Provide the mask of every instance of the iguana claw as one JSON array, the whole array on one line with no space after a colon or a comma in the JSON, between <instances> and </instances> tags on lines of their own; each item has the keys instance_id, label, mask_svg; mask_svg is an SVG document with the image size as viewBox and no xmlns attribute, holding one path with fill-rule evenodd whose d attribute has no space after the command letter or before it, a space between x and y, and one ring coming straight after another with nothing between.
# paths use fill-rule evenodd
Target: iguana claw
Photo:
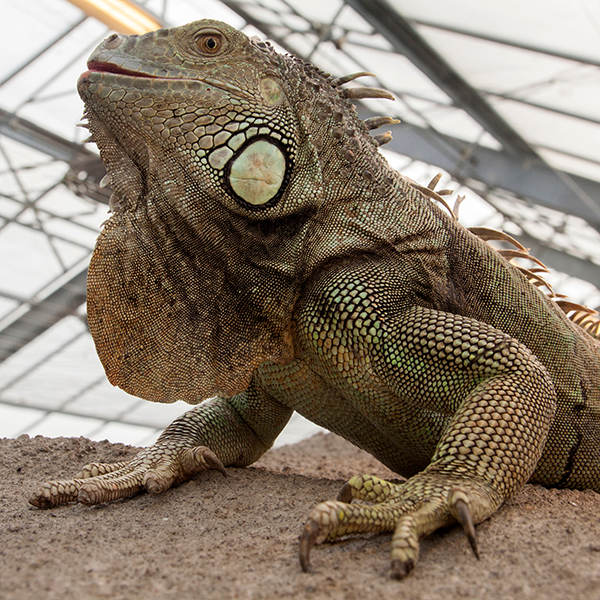
<instances>
[{"instance_id":1,"label":"iguana claw","mask_svg":"<svg viewBox=\"0 0 600 600\"><path fill-rule=\"evenodd\" d=\"M339 492L337 498L338 501L346 503L350 503L352 499L352 487L347 481L342 487Z\"/></svg>"},{"instance_id":2,"label":"iguana claw","mask_svg":"<svg viewBox=\"0 0 600 600\"><path fill-rule=\"evenodd\" d=\"M448 501L452 514L461 525L476 558L479 560L480 556L477 546L474 526L470 510L470 502L468 496L465 491L459 488L455 488L449 492Z\"/></svg>"},{"instance_id":3,"label":"iguana claw","mask_svg":"<svg viewBox=\"0 0 600 600\"><path fill-rule=\"evenodd\" d=\"M305 525L302 533L300 536L300 541L299 556L301 567L304 572L308 572L310 568L310 552L318 537L320 527L316 522L309 520Z\"/></svg>"},{"instance_id":4,"label":"iguana claw","mask_svg":"<svg viewBox=\"0 0 600 600\"><path fill-rule=\"evenodd\" d=\"M390 576L395 579L399 580L405 578L413 569L415 565L414 560L403 561L399 559L393 559L391 562Z\"/></svg>"}]
</instances>

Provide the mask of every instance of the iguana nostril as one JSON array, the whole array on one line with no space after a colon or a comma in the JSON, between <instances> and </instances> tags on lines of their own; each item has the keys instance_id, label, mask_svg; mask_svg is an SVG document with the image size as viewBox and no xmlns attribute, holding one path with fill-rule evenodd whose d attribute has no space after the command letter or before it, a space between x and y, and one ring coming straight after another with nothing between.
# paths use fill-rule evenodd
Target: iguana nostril
<instances>
[{"instance_id":1,"label":"iguana nostril","mask_svg":"<svg viewBox=\"0 0 600 600\"><path fill-rule=\"evenodd\" d=\"M108 48L113 49L115 49L120 46L123 40L123 39L119 34L115 33L113 33L104 41L104 45Z\"/></svg>"}]
</instances>

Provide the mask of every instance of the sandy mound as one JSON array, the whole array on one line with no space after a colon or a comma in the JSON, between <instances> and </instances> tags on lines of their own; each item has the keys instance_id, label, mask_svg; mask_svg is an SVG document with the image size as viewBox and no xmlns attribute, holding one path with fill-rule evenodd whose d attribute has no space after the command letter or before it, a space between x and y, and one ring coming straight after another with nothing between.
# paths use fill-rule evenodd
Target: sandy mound
<instances>
[{"instance_id":1,"label":"sandy mound","mask_svg":"<svg viewBox=\"0 0 600 600\"><path fill-rule=\"evenodd\" d=\"M413 575L400 583L387 577L390 534L362 537L314 548L312 555L313 573L301 573L297 556L297 538L308 512L318 502L335 497L344 480L354 474L368 472L382 476L391 475L378 462L334 435L319 435L301 443L269 452L254 468L230 469L228 479L210 471L158 497L143 496L94 508L72 505L45 511L28 506L27 496L44 480L70 477L85 463L93 461L114 462L132 456L137 449L118 444L77 439L18 438L0 440L2 496L0 514L0 599L81 600L107 598L114 600L143 598L172 599L320 598L349 599L379 598L434 599L476 598L595 599L600 598L600 497L597 493L547 489L529 485L489 520L476 528L482 560L476 561L458 527L434 535L421 544L421 559Z\"/></svg>"}]
</instances>

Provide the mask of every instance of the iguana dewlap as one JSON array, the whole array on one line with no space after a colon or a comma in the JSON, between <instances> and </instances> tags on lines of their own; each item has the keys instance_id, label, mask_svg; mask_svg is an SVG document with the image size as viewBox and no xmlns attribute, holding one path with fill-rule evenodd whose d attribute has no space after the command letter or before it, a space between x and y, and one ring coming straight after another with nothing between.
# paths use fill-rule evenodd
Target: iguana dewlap
<instances>
[{"instance_id":1,"label":"iguana dewlap","mask_svg":"<svg viewBox=\"0 0 600 600\"><path fill-rule=\"evenodd\" d=\"M91 132L108 172L114 211L98 240L88 274L88 319L97 349L110 381L133 395L159 402L182 400L198 405L169 425L156 444L125 465L89 465L71 481L45 483L30 502L43 508L76 500L91 505L147 491L157 494L205 469L251 465L270 447L294 411L355 443L409 481L399 486L364 475L353 478L343 487L338 501L319 504L310 515L301 538L301 563L306 570L312 543L356 532L392 531L392 574L401 578L416 564L420 537L458 520L476 552L473 525L487 518L527 480L550 486L600 489L600 345L493 248L461 226L388 165L377 149L390 135L371 137L367 130L393 121L389 117L360 122L350 99L387 94L380 90L341 87L354 77L335 79L293 56L278 55L270 46L217 21L201 21L139 36L112 35L95 50L78 84Z\"/></svg>"}]
</instances>

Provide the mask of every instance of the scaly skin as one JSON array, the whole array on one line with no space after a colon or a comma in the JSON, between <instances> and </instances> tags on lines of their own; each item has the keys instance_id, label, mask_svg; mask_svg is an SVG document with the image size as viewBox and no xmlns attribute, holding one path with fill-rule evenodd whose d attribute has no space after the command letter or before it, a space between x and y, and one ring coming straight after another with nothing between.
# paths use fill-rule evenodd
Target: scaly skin
<instances>
[{"instance_id":1,"label":"scaly skin","mask_svg":"<svg viewBox=\"0 0 600 600\"><path fill-rule=\"evenodd\" d=\"M392 575L403 578L417 562L420 537L458 520L477 555L473 525L489 517L527 480L546 485L600 490L600 346L489 245L460 226L386 163L376 148L390 136L372 138L347 99L386 93L343 90L340 81L214 20L132 37L112 35L94 52L78 86L113 189L113 214L99 238L88 273L88 314L91 332L110 381L133 394L154 401L199 404L168 427L157 443L128 464L87 466L74 480L44 484L30 502L43 508L76 500L90 505L147 491L157 494L205 469L250 465L270 447L295 410L366 450L409 481L399 486L365 475L354 477L342 489L338 501L321 503L311 512L300 540L301 567L307 569L313 543L366 531L392 531ZM372 127L393 122L383 117L367 124Z\"/></svg>"}]
</instances>

